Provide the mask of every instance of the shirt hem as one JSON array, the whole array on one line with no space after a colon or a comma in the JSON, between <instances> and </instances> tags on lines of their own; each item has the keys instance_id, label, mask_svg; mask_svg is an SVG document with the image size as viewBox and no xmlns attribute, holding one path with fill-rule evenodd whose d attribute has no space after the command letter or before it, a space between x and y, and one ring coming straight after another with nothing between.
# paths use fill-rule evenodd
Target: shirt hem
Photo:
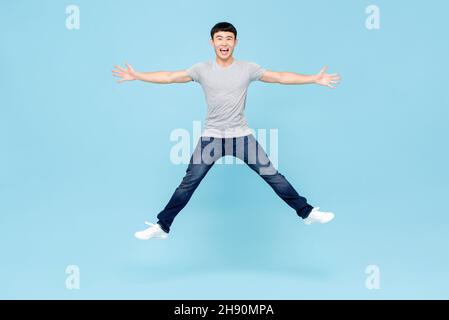
<instances>
[{"instance_id":1,"label":"shirt hem","mask_svg":"<svg viewBox=\"0 0 449 320\"><path fill-rule=\"evenodd\" d=\"M208 137L223 138L233 138L245 136L252 134L252 133L251 129L247 128L248 129L228 130L230 129L225 130L211 129L205 129L202 134L202 136Z\"/></svg>"}]
</instances>

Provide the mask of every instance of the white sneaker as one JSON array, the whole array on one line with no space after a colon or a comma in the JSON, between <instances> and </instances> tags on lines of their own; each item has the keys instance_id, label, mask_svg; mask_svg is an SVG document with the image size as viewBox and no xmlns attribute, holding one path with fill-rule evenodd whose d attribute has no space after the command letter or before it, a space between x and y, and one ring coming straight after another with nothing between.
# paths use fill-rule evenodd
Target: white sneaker
<instances>
[{"instance_id":1,"label":"white sneaker","mask_svg":"<svg viewBox=\"0 0 449 320\"><path fill-rule=\"evenodd\" d=\"M147 240L152 238L161 239L165 239L168 237L168 233L162 230L159 224L154 224L147 222L144 223L150 226L150 227L142 231L137 232L133 235L137 238L141 240Z\"/></svg>"},{"instance_id":2,"label":"white sneaker","mask_svg":"<svg viewBox=\"0 0 449 320\"><path fill-rule=\"evenodd\" d=\"M331 212L323 212L319 211L319 207L317 207L312 209L311 213L309 215L305 220L304 218L304 222L307 226L315 222L324 223L330 222L335 216L335 214Z\"/></svg>"}]
</instances>

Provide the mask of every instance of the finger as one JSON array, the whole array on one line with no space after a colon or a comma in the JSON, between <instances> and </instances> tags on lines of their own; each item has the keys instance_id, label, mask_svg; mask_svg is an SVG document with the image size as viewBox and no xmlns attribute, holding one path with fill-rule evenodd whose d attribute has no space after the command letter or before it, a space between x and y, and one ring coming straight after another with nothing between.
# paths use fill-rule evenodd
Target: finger
<instances>
[{"instance_id":1,"label":"finger","mask_svg":"<svg viewBox=\"0 0 449 320\"><path fill-rule=\"evenodd\" d=\"M323 72L324 74L327 69L327 65L326 65L321 69L320 73L322 74Z\"/></svg>"},{"instance_id":2,"label":"finger","mask_svg":"<svg viewBox=\"0 0 449 320\"><path fill-rule=\"evenodd\" d=\"M338 81L331 81L330 83L334 84L338 84L340 82Z\"/></svg>"},{"instance_id":3,"label":"finger","mask_svg":"<svg viewBox=\"0 0 449 320\"><path fill-rule=\"evenodd\" d=\"M127 70L119 66L115 66L115 67L123 72L126 72Z\"/></svg>"},{"instance_id":4,"label":"finger","mask_svg":"<svg viewBox=\"0 0 449 320\"><path fill-rule=\"evenodd\" d=\"M335 87L330 84L326 85L330 88L334 89Z\"/></svg>"},{"instance_id":5,"label":"finger","mask_svg":"<svg viewBox=\"0 0 449 320\"><path fill-rule=\"evenodd\" d=\"M126 63L124 64L126 65L128 69L133 70L133 68L130 64Z\"/></svg>"},{"instance_id":6,"label":"finger","mask_svg":"<svg viewBox=\"0 0 449 320\"><path fill-rule=\"evenodd\" d=\"M123 78L123 76L121 75L113 74L114 77Z\"/></svg>"},{"instance_id":7,"label":"finger","mask_svg":"<svg viewBox=\"0 0 449 320\"><path fill-rule=\"evenodd\" d=\"M120 80L116 82L120 84L122 83L127 80L122 79L124 80Z\"/></svg>"}]
</instances>

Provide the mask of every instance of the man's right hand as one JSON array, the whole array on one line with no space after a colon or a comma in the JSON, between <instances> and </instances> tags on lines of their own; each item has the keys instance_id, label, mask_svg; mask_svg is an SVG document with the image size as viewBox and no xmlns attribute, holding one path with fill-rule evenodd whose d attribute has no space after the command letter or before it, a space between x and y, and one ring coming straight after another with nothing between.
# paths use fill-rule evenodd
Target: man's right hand
<instances>
[{"instance_id":1,"label":"man's right hand","mask_svg":"<svg viewBox=\"0 0 449 320\"><path fill-rule=\"evenodd\" d=\"M137 73L133 68L132 66L127 63L125 63L127 69L125 69L119 66L115 66L116 69L112 70L113 76L117 77L122 79L116 82L121 83L125 81L130 81L138 79Z\"/></svg>"},{"instance_id":2,"label":"man's right hand","mask_svg":"<svg viewBox=\"0 0 449 320\"><path fill-rule=\"evenodd\" d=\"M125 63L127 70L119 66L115 66L116 69L112 70L113 76L120 78L122 78L116 82L121 83L125 81L139 80L147 82L164 84L177 83L184 83L192 81L192 79L185 70L173 71L167 71L145 72L136 72L131 65Z\"/></svg>"}]
</instances>

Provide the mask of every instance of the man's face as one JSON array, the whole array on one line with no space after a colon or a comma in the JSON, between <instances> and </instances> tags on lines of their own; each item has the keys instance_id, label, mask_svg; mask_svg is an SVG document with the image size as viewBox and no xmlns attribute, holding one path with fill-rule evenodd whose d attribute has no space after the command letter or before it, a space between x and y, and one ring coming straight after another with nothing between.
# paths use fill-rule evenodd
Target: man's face
<instances>
[{"instance_id":1,"label":"man's face","mask_svg":"<svg viewBox=\"0 0 449 320\"><path fill-rule=\"evenodd\" d=\"M234 33L225 31L215 32L213 39L210 40L211 44L214 48L217 56L220 58L225 60L231 57L233 53L234 49L237 44L238 40L234 38Z\"/></svg>"}]
</instances>

